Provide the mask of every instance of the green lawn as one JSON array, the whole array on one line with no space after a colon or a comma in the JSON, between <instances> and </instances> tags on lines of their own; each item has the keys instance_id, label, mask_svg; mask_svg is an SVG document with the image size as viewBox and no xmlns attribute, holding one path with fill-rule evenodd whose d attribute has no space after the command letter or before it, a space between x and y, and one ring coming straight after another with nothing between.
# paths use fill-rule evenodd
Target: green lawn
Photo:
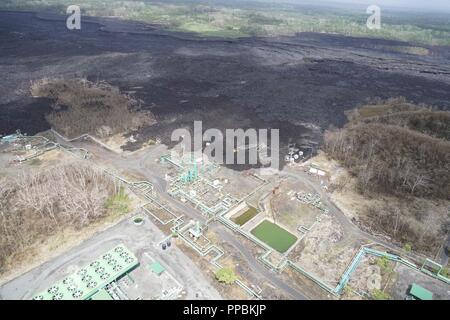
<instances>
[{"instance_id":1,"label":"green lawn","mask_svg":"<svg viewBox=\"0 0 450 320\"><path fill-rule=\"evenodd\" d=\"M254 217L258 214L258 210L257 209L253 207L249 207L249 209L242 214L235 218L232 218L232 221L241 226L243 225Z\"/></svg>"},{"instance_id":2,"label":"green lawn","mask_svg":"<svg viewBox=\"0 0 450 320\"><path fill-rule=\"evenodd\" d=\"M285 252L297 241L297 237L292 234L286 230L273 223L269 221L265 220L252 230L251 233L259 239L274 249L281 253Z\"/></svg>"}]
</instances>

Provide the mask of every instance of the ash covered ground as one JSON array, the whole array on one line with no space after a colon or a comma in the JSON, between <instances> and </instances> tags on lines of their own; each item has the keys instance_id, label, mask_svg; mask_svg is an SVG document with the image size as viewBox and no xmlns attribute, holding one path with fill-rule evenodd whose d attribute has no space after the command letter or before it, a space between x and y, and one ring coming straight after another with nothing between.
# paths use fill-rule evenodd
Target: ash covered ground
<instances>
[{"instance_id":1,"label":"ash covered ground","mask_svg":"<svg viewBox=\"0 0 450 320\"><path fill-rule=\"evenodd\" d=\"M84 17L81 31L70 31L66 29L65 17L43 13L19 12L0 12L0 134L7 134L19 129L31 135L50 128L43 115L50 111L51 101L31 98L29 91L30 81L46 78L62 78L85 77L91 81L103 80L142 100L143 108L151 110L158 120L158 124L142 129L138 137L142 141L155 136L167 144L174 129L193 126L193 120L203 120L203 128L280 128L282 143L296 142L301 144L319 142L323 131L331 126L340 127L346 122L344 111L363 105L370 99L403 96L413 102L430 104L446 110L450 108L450 47L426 47L431 54L424 56L402 54L388 48L409 45L401 42L320 34L303 33L293 37L249 38L229 40L198 37L194 35L168 32L158 26L106 18Z\"/></svg>"}]
</instances>

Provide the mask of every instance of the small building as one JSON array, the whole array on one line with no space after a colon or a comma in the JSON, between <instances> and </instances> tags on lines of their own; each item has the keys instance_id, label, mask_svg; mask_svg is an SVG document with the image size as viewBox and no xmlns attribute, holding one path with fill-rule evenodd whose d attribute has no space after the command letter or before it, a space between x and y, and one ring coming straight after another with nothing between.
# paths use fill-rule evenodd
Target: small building
<instances>
[{"instance_id":1,"label":"small building","mask_svg":"<svg viewBox=\"0 0 450 320\"><path fill-rule=\"evenodd\" d=\"M433 298L433 293L426 289L414 283L413 283L409 291L409 295L416 300L432 300Z\"/></svg>"},{"instance_id":2,"label":"small building","mask_svg":"<svg viewBox=\"0 0 450 320\"><path fill-rule=\"evenodd\" d=\"M160 276L165 270L165 268L158 262L154 262L150 264L149 267L152 272L158 276Z\"/></svg>"},{"instance_id":3,"label":"small building","mask_svg":"<svg viewBox=\"0 0 450 320\"><path fill-rule=\"evenodd\" d=\"M200 222L197 221L195 224L195 226L189 229L189 232L190 236L196 240L197 240L201 237L202 233L202 229L200 225Z\"/></svg>"},{"instance_id":4,"label":"small building","mask_svg":"<svg viewBox=\"0 0 450 320\"><path fill-rule=\"evenodd\" d=\"M1 137L0 140L3 143L11 143L16 141L18 137L18 135L16 134L11 134L13 135L9 135Z\"/></svg>"},{"instance_id":5,"label":"small building","mask_svg":"<svg viewBox=\"0 0 450 320\"><path fill-rule=\"evenodd\" d=\"M86 264L75 272L67 276L58 282L54 283L46 289L35 295L32 300L87 300L91 299L100 300L108 299L109 293L104 289L109 285L135 269L140 264L137 258L124 244L119 244L91 262Z\"/></svg>"},{"instance_id":6,"label":"small building","mask_svg":"<svg viewBox=\"0 0 450 320\"><path fill-rule=\"evenodd\" d=\"M314 175L321 177L329 177L329 175L327 171L313 164L310 164L309 168L308 173Z\"/></svg>"}]
</instances>

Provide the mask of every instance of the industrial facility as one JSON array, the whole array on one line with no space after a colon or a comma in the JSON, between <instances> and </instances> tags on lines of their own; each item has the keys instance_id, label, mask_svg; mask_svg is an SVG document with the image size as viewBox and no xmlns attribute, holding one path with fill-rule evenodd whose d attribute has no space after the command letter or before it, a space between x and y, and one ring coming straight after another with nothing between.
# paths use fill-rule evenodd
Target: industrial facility
<instances>
[{"instance_id":1,"label":"industrial facility","mask_svg":"<svg viewBox=\"0 0 450 320\"><path fill-rule=\"evenodd\" d=\"M62 152L59 157L77 158L98 167L137 198L139 204L130 216L123 217L121 222L94 237L89 247L97 243L95 237L103 238L122 233L127 244L120 241L114 245L96 246L97 257L74 259L75 266L56 267L44 284L35 282L36 290L29 298L37 300L100 300L167 299L219 297L218 290L232 290L217 283L208 276L232 265L246 264L242 257L218 239L217 232L226 232L229 236L234 237L250 252L261 267L274 271L274 275L287 274L294 279L300 277L309 281L320 290L320 295L328 298L339 299L354 293L363 298L370 298L382 285L391 287L397 298L426 300L441 297L450 283L443 271L443 266L430 259L421 264L379 243L372 243L363 238L347 238L352 226L343 226L332 214L335 210L326 198L330 173L317 164L308 162L292 163L292 168L278 176L260 176L257 170L238 172L216 165L207 158L173 150L169 154L159 145L147 147L148 157L144 159L160 172L159 181L164 181L167 194L161 193L161 184L125 176L110 164L112 158L129 157L130 161L142 161L139 155L115 155L110 151L97 151L95 141L67 142L54 142L47 137L29 137L19 133L2 139L2 149L16 165L26 165L36 158L44 159L53 152ZM269 293L258 277L237 268L238 274L232 282L244 299L262 299ZM205 296L190 286L192 276L182 270L184 263L175 265L179 259L197 264L187 272L203 274L204 288L208 288ZM398 284L390 282L392 272L417 274L415 282L400 277ZM429 281L433 281L435 289L440 288L438 293L424 289ZM2 295L15 285L14 279L0 290ZM14 153L20 153L21 159L14 158ZM339 243L345 239L347 245L342 247ZM178 256L174 261L171 256L175 251ZM317 263L319 268L311 268L311 263ZM33 275L33 269L24 278ZM73 255L79 256L75 247ZM297 179L300 174L305 180Z\"/></svg>"}]
</instances>

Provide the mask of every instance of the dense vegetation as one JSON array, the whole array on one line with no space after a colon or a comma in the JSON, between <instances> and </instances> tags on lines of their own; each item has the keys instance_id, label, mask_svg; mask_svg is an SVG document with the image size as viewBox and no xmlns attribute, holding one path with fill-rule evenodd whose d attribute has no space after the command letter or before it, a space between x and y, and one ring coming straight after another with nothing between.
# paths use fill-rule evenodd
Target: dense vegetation
<instances>
[{"instance_id":1,"label":"dense vegetation","mask_svg":"<svg viewBox=\"0 0 450 320\"><path fill-rule=\"evenodd\" d=\"M391 114L364 120L365 123L378 123L406 128L423 133L430 136L447 140L450 140L450 112L444 111L422 110L415 111L409 111Z\"/></svg>"},{"instance_id":2,"label":"dense vegetation","mask_svg":"<svg viewBox=\"0 0 450 320\"><path fill-rule=\"evenodd\" d=\"M163 24L172 30L194 32L207 36L235 37L279 35L290 35L300 32L317 32L336 33L354 36L366 36L400 40L433 45L450 45L450 27L446 18L438 18L424 14L417 16L411 13L386 13L383 17L383 25L381 30L369 30L366 26L366 20L368 16L361 5L357 8L347 7L343 9L331 8L308 5L299 5L278 3L274 4L245 1L197 1L183 0L161 1L81 0L76 3L80 5L84 14L96 16L114 16L153 23ZM0 3L0 9L52 10L64 14L68 6L74 3L70 0L5 0ZM427 49L413 47L412 53L417 52L422 55ZM411 53L411 47L400 47L399 50Z\"/></svg>"},{"instance_id":3,"label":"dense vegetation","mask_svg":"<svg viewBox=\"0 0 450 320\"><path fill-rule=\"evenodd\" d=\"M398 126L420 132L433 137L450 140L450 112L446 111L434 110L431 106L421 105L418 106L407 102L405 98L401 97L386 100L378 103L375 100L373 105L367 106L347 112L347 116L351 122L372 123L377 123Z\"/></svg>"},{"instance_id":4,"label":"dense vegetation","mask_svg":"<svg viewBox=\"0 0 450 320\"><path fill-rule=\"evenodd\" d=\"M360 217L365 227L388 235L411 250L411 246L416 250L431 252L440 246L450 228L450 212L445 210L450 194L450 143L449 138L450 112L437 111L425 106L415 106L402 99L391 99L391 100L351 111L348 115L350 121L343 129L326 131L324 149L330 157L342 163L356 179L358 191L370 199L379 199L384 197L390 201L364 206L364 214Z\"/></svg>"},{"instance_id":5,"label":"dense vegetation","mask_svg":"<svg viewBox=\"0 0 450 320\"><path fill-rule=\"evenodd\" d=\"M339 160L357 176L360 190L362 193L373 191L397 194L406 193L417 196L445 198L450 195L450 142L432 137L400 126L372 123L366 124L357 123L349 126L342 130L327 133L325 139L325 146L329 155Z\"/></svg>"},{"instance_id":6,"label":"dense vegetation","mask_svg":"<svg viewBox=\"0 0 450 320\"><path fill-rule=\"evenodd\" d=\"M119 213L129 212L129 199L108 175L81 162L72 162L54 167L50 169L45 169L30 173L25 173L16 178L4 178L0 180L0 271L9 257L25 249L39 240L43 240L66 228L79 229L104 216L109 213L116 214L118 209L124 210Z\"/></svg>"},{"instance_id":7,"label":"dense vegetation","mask_svg":"<svg viewBox=\"0 0 450 320\"><path fill-rule=\"evenodd\" d=\"M131 129L135 129L147 124L151 123L153 119L150 113L141 111L136 101L125 95L122 95L118 90L104 83L99 83L95 84L82 79L74 79L70 80L43 80L32 84L31 92L34 97L48 98L53 101L53 111L45 117L53 128L67 136L72 138L86 133L95 134L100 137L105 137Z\"/></svg>"},{"instance_id":8,"label":"dense vegetation","mask_svg":"<svg viewBox=\"0 0 450 320\"><path fill-rule=\"evenodd\" d=\"M216 280L221 283L228 284L232 284L237 280L237 276L235 274L234 270L233 270L229 268L220 268L222 269L218 269L215 273Z\"/></svg>"}]
</instances>

